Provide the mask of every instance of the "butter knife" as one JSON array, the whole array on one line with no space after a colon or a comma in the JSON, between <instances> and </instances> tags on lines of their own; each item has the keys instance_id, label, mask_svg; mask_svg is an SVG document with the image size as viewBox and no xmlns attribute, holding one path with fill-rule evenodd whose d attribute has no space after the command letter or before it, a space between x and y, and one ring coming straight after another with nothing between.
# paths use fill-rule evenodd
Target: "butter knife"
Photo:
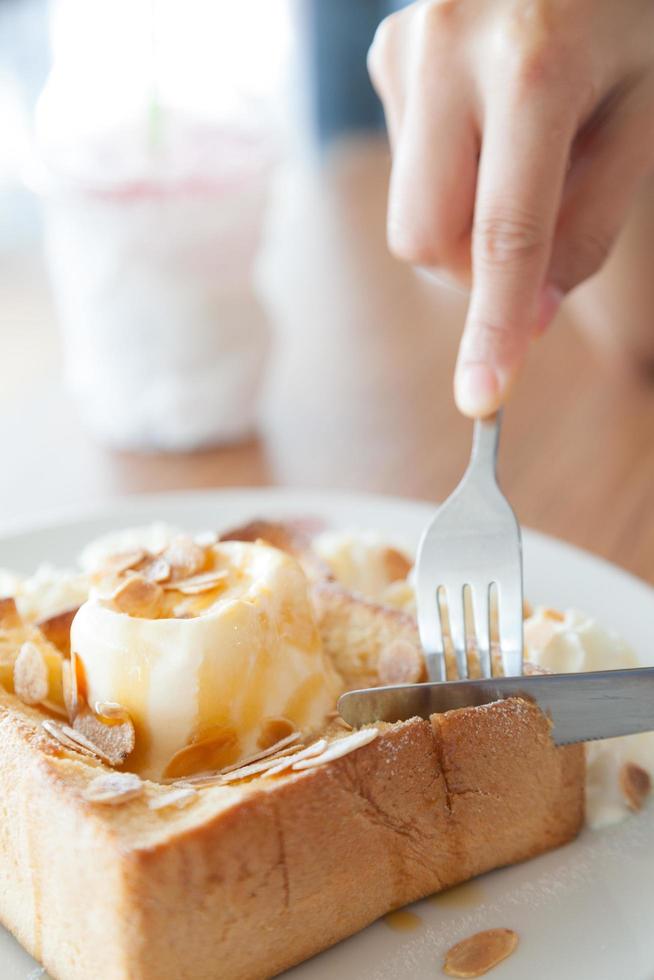
<instances>
[{"instance_id":1,"label":"butter knife","mask_svg":"<svg viewBox=\"0 0 654 980\"><path fill-rule=\"evenodd\" d=\"M340 697L337 707L344 720L354 727L379 721L394 722L418 716L427 719L432 714L470 706L479 706L512 697L522 697L535 703L552 721L552 738L557 745L608 738L654 730L654 667L604 671L494 678L475 680L397 685L350 691Z\"/></svg>"}]
</instances>

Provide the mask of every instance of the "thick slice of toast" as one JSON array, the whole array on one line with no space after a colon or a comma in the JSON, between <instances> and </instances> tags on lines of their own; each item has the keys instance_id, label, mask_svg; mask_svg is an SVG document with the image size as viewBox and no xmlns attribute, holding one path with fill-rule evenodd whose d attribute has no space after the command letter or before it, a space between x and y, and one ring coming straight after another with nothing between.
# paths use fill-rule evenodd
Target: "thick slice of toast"
<instances>
[{"instance_id":1,"label":"thick slice of toast","mask_svg":"<svg viewBox=\"0 0 654 980\"><path fill-rule=\"evenodd\" d=\"M518 699L393 725L380 725L378 738L343 757L310 769L203 788L188 807L154 810L148 805L170 789L150 782L140 796L116 806L88 802L84 789L108 768L50 738L43 728L44 713L0 689L0 919L58 980L253 980L270 977L363 928L388 911L497 867L519 861L569 841L583 825L584 747L554 747L546 718L532 705ZM376 604L340 588L295 527L258 523L231 535L243 539L263 537L299 558L309 578L322 641L347 686L423 677L415 620L405 613ZM329 737L340 737L334 725Z\"/></svg>"},{"instance_id":2,"label":"thick slice of toast","mask_svg":"<svg viewBox=\"0 0 654 980\"><path fill-rule=\"evenodd\" d=\"M534 706L514 700L385 727L375 742L313 770L203 789L199 800L187 809L149 810L145 796L114 807L89 804L81 792L103 768L55 744L42 732L41 713L0 692L0 795L4 810L0 828L0 918L56 980L249 980L270 977L357 931L390 910L488 870L527 858L571 840L583 821L584 754L582 746L554 747L547 721Z\"/></svg>"}]
</instances>

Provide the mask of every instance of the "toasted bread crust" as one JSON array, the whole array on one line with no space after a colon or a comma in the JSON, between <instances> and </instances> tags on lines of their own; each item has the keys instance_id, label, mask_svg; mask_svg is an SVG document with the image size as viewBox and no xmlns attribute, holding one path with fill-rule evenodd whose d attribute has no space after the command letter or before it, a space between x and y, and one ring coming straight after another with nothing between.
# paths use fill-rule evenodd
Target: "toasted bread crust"
<instances>
[{"instance_id":1,"label":"toasted bread crust","mask_svg":"<svg viewBox=\"0 0 654 980\"><path fill-rule=\"evenodd\" d=\"M186 809L149 809L148 798L166 791L147 782L141 795L113 807L85 800L85 789L106 767L51 740L42 729L43 713L0 689L0 792L5 814L0 824L0 919L57 980L261 980L275 975L352 934L393 909L497 867L519 861L569 841L582 827L585 771L583 746L554 747L548 721L533 704L516 699L391 725L380 724L378 737L350 754L315 768L202 789ZM300 526L259 521L224 536L241 540L265 539L296 556L306 572L323 645L348 688L425 677L414 617L345 590L311 548L310 538ZM45 624L54 642L66 652L66 617L54 617ZM9 599L0 611L7 629L21 621Z\"/></svg>"},{"instance_id":2,"label":"toasted bread crust","mask_svg":"<svg viewBox=\"0 0 654 980\"><path fill-rule=\"evenodd\" d=\"M39 732L40 715L7 694L0 694L0 790L9 816L0 824L1 919L58 980L214 980L254 980L272 976L359 930L392 909L496 867L518 861L571 840L583 822L584 759L582 746L554 747L545 717L532 705L516 700L385 726L376 740L355 752L316 769L270 779L257 779L236 789L204 789L202 801L182 812L153 813L142 798L117 807L96 807L83 800L82 789L103 768L55 749Z\"/></svg>"}]
</instances>

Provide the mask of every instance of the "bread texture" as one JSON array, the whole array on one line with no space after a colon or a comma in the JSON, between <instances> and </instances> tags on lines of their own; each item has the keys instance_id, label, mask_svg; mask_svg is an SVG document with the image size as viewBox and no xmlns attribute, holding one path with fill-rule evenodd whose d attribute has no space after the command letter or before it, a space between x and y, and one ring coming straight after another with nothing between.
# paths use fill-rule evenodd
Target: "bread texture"
<instances>
[{"instance_id":1,"label":"bread texture","mask_svg":"<svg viewBox=\"0 0 654 980\"><path fill-rule=\"evenodd\" d=\"M42 733L40 713L4 693L0 695L0 791L4 812L0 827L0 915L4 923L57 980L219 980L251 980L273 976L359 930L390 910L496 867L520 861L571 840L583 822L584 759L582 746L554 747L546 718L533 706L517 699L384 727L375 742L318 768L229 787L209 787L191 808L153 812L142 797L114 807L91 805L81 793L103 768L56 746Z\"/></svg>"},{"instance_id":2,"label":"bread texture","mask_svg":"<svg viewBox=\"0 0 654 980\"><path fill-rule=\"evenodd\" d=\"M57 980L257 980L272 977L356 932L389 911L498 867L523 860L572 840L584 823L584 746L555 747L547 718L531 703L517 699L379 726L377 738L344 756L311 768L203 787L189 807L153 809L151 803L171 788L145 781L142 794L119 805L94 804L85 796L92 781L113 769L52 739L42 725L47 714L0 687L0 919ZM275 546L294 551L307 571L323 642L347 686L424 677L414 620L407 613L383 607L343 590L310 554L301 539L278 525ZM259 523L250 530L252 537L272 537ZM327 733L332 741L347 735L334 724Z\"/></svg>"}]
</instances>

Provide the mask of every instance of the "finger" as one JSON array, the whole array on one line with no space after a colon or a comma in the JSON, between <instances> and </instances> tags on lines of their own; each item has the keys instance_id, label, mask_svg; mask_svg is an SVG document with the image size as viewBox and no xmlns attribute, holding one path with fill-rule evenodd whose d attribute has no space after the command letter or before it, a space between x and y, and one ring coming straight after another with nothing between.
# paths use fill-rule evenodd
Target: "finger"
<instances>
[{"instance_id":1,"label":"finger","mask_svg":"<svg viewBox=\"0 0 654 980\"><path fill-rule=\"evenodd\" d=\"M444 268L455 274L464 274L469 266L469 238L472 221L477 170L478 137L471 117L465 115L460 92L454 100L448 87L432 94L415 86L410 94L395 152L389 192L388 221L388 239L390 249L397 257L417 265Z\"/></svg>"},{"instance_id":2,"label":"finger","mask_svg":"<svg viewBox=\"0 0 654 980\"><path fill-rule=\"evenodd\" d=\"M564 294L599 270L607 257L620 231L638 184L654 167L654 118L650 108L654 97L653 84L649 83L630 93L603 124L582 141L582 146L567 180L547 276L547 282Z\"/></svg>"},{"instance_id":3,"label":"finger","mask_svg":"<svg viewBox=\"0 0 654 980\"><path fill-rule=\"evenodd\" d=\"M475 417L492 413L499 407L516 372L526 354L539 295L550 256L551 245L574 128L573 112L565 113L555 100L542 99L522 106L519 112L509 99L501 106L492 106L486 114L473 225L473 289L455 375L455 398L462 413Z\"/></svg>"},{"instance_id":4,"label":"finger","mask_svg":"<svg viewBox=\"0 0 654 980\"><path fill-rule=\"evenodd\" d=\"M383 105L389 138L391 146L395 145L404 110L407 81L407 70L408 60L406 56L408 24L407 12L399 11L385 18L378 26L374 38L367 55L367 65L369 77Z\"/></svg>"}]
</instances>

